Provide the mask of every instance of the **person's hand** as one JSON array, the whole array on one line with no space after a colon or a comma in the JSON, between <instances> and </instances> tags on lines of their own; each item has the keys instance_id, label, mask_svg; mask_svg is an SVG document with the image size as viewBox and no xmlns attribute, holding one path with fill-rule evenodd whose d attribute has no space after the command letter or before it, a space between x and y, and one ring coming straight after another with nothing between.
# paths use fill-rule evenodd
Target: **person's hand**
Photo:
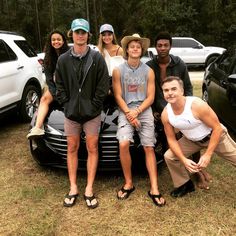
<instances>
[{"instance_id":1,"label":"person's hand","mask_svg":"<svg viewBox=\"0 0 236 236\"><path fill-rule=\"evenodd\" d=\"M126 118L127 118L129 122L131 122L136 118L138 117L138 111L136 109L132 109L126 114Z\"/></svg>"},{"instance_id":2,"label":"person's hand","mask_svg":"<svg viewBox=\"0 0 236 236\"><path fill-rule=\"evenodd\" d=\"M184 165L187 170L191 173L194 173L199 172L199 168L198 164L191 160L192 159L187 159L187 157L184 162Z\"/></svg>"},{"instance_id":3,"label":"person's hand","mask_svg":"<svg viewBox=\"0 0 236 236\"><path fill-rule=\"evenodd\" d=\"M139 129L141 126L140 121L136 118L134 119L130 122L132 126L133 126L137 129Z\"/></svg>"},{"instance_id":4,"label":"person's hand","mask_svg":"<svg viewBox=\"0 0 236 236\"><path fill-rule=\"evenodd\" d=\"M198 164L197 162L198 166L199 169L206 168L210 162L211 158L211 156L204 154L200 157Z\"/></svg>"}]
</instances>

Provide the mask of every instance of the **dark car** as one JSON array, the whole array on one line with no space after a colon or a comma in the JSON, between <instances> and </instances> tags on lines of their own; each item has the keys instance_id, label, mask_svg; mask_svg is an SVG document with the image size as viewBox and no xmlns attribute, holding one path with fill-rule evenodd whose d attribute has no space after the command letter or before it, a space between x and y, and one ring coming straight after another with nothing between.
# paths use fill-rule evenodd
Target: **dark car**
<instances>
[{"instance_id":1,"label":"dark car","mask_svg":"<svg viewBox=\"0 0 236 236\"><path fill-rule=\"evenodd\" d=\"M32 155L37 162L41 165L64 168L67 168L67 144L66 137L64 133L64 116L63 109L54 104L52 107L44 124L45 135L39 138L30 141L30 148ZM116 170L121 169L119 154L119 146L116 137L118 114L118 109L113 96L109 96L105 102L102 114L102 118L101 129L99 139L99 158L98 169L103 170ZM137 133L134 138L135 142L130 147L131 154L134 166L142 169L145 168L144 152L139 140ZM156 133L157 143L155 148L157 163L163 162L163 155L166 145L166 139L161 125L156 125ZM86 137L83 132L81 135L81 143L78 155L79 163L79 168L82 169L86 168L87 154L85 143ZM36 115L32 120L31 124L33 127Z\"/></svg>"},{"instance_id":2,"label":"dark car","mask_svg":"<svg viewBox=\"0 0 236 236\"><path fill-rule=\"evenodd\" d=\"M234 132L236 132L236 71L236 51L225 51L221 56L217 58L214 62L207 67L205 73L202 88L203 100L207 101L208 103L216 113L221 121L229 128Z\"/></svg>"}]
</instances>

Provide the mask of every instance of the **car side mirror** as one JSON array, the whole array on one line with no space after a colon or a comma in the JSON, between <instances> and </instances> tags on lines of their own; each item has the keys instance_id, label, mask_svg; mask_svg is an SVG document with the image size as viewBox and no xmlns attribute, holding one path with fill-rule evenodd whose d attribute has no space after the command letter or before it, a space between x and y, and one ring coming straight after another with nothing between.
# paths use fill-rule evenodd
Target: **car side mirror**
<instances>
[{"instance_id":1,"label":"car side mirror","mask_svg":"<svg viewBox=\"0 0 236 236\"><path fill-rule=\"evenodd\" d=\"M204 47L202 45L198 45L193 47L195 49L202 49Z\"/></svg>"},{"instance_id":2,"label":"car side mirror","mask_svg":"<svg viewBox=\"0 0 236 236\"><path fill-rule=\"evenodd\" d=\"M236 74L231 74L233 75L228 76L228 82L236 84Z\"/></svg>"}]
</instances>

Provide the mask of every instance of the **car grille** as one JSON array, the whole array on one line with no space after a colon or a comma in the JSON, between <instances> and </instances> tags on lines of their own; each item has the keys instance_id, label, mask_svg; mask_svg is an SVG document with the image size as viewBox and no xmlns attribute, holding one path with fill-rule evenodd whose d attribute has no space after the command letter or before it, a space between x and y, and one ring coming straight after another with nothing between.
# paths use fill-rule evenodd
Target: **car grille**
<instances>
[{"instance_id":1,"label":"car grille","mask_svg":"<svg viewBox=\"0 0 236 236\"><path fill-rule=\"evenodd\" d=\"M66 136L61 135L57 135L51 134L46 132L44 138L46 145L55 152L60 155L64 156L66 159L67 153L67 143Z\"/></svg>"},{"instance_id":2,"label":"car grille","mask_svg":"<svg viewBox=\"0 0 236 236\"><path fill-rule=\"evenodd\" d=\"M119 147L118 142L116 138L113 133L107 132L103 132L101 136L100 135L99 146L99 158L105 161L108 160L115 160L119 159Z\"/></svg>"},{"instance_id":3,"label":"car grille","mask_svg":"<svg viewBox=\"0 0 236 236\"><path fill-rule=\"evenodd\" d=\"M119 147L118 142L114 133L115 132L103 131L99 138L99 155L100 161L105 161L118 160L119 158ZM58 135L52 134L46 132L44 138L46 145L52 150L56 153L62 156L66 159L67 153L67 143L66 136L62 135ZM82 134L81 137L81 146L80 144L81 149L85 149L83 150L79 150L83 152L82 153L86 152L85 140L86 138L84 134ZM80 160L81 159L87 159L87 155L79 155Z\"/></svg>"}]
</instances>

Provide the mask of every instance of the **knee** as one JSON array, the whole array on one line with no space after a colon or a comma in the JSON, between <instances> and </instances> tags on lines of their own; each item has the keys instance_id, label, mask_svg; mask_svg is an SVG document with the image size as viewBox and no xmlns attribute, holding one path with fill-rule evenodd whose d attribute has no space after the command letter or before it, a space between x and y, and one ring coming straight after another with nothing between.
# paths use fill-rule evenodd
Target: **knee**
<instances>
[{"instance_id":1,"label":"knee","mask_svg":"<svg viewBox=\"0 0 236 236\"><path fill-rule=\"evenodd\" d=\"M74 153L78 151L79 145L79 144L72 142L68 142L67 147L67 148L68 153Z\"/></svg>"},{"instance_id":2,"label":"knee","mask_svg":"<svg viewBox=\"0 0 236 236\"><path fill-rule=\"evenodd\" d=\"M164 153L164 158L166 162L167 162L173 159L174 155L172 151L169 149Z\"/></svg>"},{"instance_id":3,"label":"knee","mask_svg":"<svg viewBox=\"0 0 236 236\"><path fill-rule=\"evenodd\" d=\"M50 103L52 100L48 94L47 93L45 94L41 97L40 102L42 104L50 104Z\"/></svg>"},{"instance_id":4,"label":"knee","mask_svg":"<svg viewBox=\"0 0 236 236\"><path fill-rule=\"evenodd\" d=\"M124 141L124 142L119 143L120 151L129 151L129 142L128 141Z\"/></svg>"},{"instance_id":5,"label":"knee","mask_svg":"<svg viewBox=\"0 0 236 236\"><path fill-rule=\"evenodd\" d=\"M88 153L91 154L96 154L98 151L98 144L96 143L88 143L90 144L87 143L86 145Z\"/></svg>"}]
</instances>

